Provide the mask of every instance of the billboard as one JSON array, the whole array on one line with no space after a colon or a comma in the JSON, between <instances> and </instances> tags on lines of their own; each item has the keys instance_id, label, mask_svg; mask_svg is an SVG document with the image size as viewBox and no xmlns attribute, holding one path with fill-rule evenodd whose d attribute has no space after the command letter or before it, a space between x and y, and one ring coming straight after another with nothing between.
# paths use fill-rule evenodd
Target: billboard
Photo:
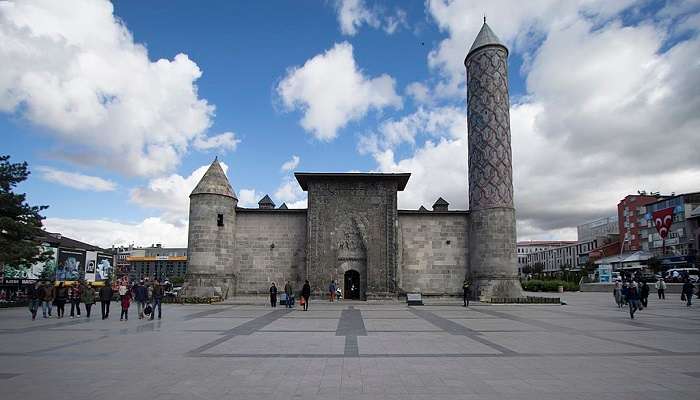
<instances>
[{"instance_id":1,"label":"billboard","mask_svg":"<svg viewBox=\"0 0 700 400\"><path fill-rule=\"evenodd\" d=\"M93 282L95 281L96 274L97 252L91 251L86 253L86 262L84 278L86 281Z\"/></svg>"},{"instance_id":2,"label":"billboard","mask_svg":"<svg viewBox=\"0 0 700 400\"><path fill-rule=\"evenodd\" d=\"M58 249L47 245L40 245L40 252L49 252L50 254L49 259L44 262L35 263L29 266L21 266L15 267L7 265L3 268L2 274L4 278L19 279L48 279L53 280L55 272L58 252Z\"/></svg>"},{"instance_id":3,"label":"billboard","mask_svg":"<svg viewBox=\"0 0 700 400\"><path fill-rule=\"evenodd\" d=\"M56 269L55 279L58 281L67 280L78 280L84 273L86 255L85 251L75 250L67 250L59 249L58 263Z\"/></svg>"},{"instance_id":4,"label":"billboard","mask_svg":"<svg viewBox=\"0 0 700 400\"><path fill-rule=\"evenodd\" d=\"M113 255L97 254L96 262L95 275L95 280L105 280L113 278L114 270L113 259Z\"/></svg>"}]
</instances>

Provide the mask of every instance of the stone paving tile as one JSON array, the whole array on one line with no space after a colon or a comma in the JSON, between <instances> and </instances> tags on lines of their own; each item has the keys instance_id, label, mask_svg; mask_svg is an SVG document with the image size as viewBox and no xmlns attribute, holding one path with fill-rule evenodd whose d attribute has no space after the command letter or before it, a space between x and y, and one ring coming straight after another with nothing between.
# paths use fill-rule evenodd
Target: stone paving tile
<instances>
[{"instance_id":1,"label":"stone paving tile","mask_svg":"<svg viewBox=\"0 0 700 400\"><path fill-rule=\"evenodd\" d=\"M652 301L632 322L624 310L616 309L610 294L564 293L568 306L474 305L466 309L456 304L410 308L398 303L313 302L309 312L242 305L165 305L163 321L143 321L132 318L128 323L111 320L29 320L27 309L0 309L0 398L198 399L223 398L246 399L397 399L430 400L453 399L635 399L696 399L700 384L699 309L683 307L679 301Z\"/></svg>"}]
</instances>

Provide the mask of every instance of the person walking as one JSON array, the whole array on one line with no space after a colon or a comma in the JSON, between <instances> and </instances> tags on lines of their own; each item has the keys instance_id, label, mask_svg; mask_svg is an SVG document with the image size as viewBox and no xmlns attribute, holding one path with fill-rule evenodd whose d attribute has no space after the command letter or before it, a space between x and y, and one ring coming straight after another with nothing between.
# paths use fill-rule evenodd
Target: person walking
<instances>
[{"instance_id":1,"label":"person walking","mask_svg":"<svg viewBox=\"0 0 700 400\"><path fill-rule=\"evenodd\" d=\"M332 280L329 286L329 301L334 303L336 290L336 285L334 280Z\"/></svg>"},{"instance_id":2,"label":"person walking","mask_svg":"<svg viewBox=\"0 0 700 400\"><path fill-rule=\"evenodd\" d=\"M304 301L304 311L308 311L309 301L311 290L310 285L308 280L305 280L305 284L303 285L302 292L302 297Z\"/></svg>"},{"instance_id":3,"label":"person walking","mask_svg":"<svg viewBox=\"0 0 700 400\"><path fill-rule=\"evenodd\" d=\"M28 290L27 296L29 300L29 309L32 316L32 320L36 319L37 312L42 300L41 299L41 283L37 281L34 285L29 287Z\"/></svg>"},{"instance_id":4,"label":"person walking","mask_svg":"<svg viewBox=\"0 0 700 400\"><path fill-rule=\"evenodd\" d=\"M623 305L627 305L628 303L628 297L629 287L629 283L625 281L625 282L622 283L621 293L622 297L622 301Z\"/></svg>"},{"instance_id":5,"label":"person walking","mask_svg":"<svg viewBox=\"0 0 700 400\"><path fill-rule=\"evenodd\" d=\"M682 288L682 292L687 303L686 304L689 308L692 304L692 299L694 292L694 286L690 281L690 280L686 278Z\"/></svg>"},{"instance_id":6,"label":"person walking","mask_svg":"<svg viewBox=\"0 0 700 400\"><path fill-rule=\"evenodd\" d=\"M619 281L614 283L613 294L617 305L620 310L623 306L623 305L622 285Z\"/></svg>"},{"instance_id":7,"label":"person walking","mask_svg":"<svg viewBox=\"0 0 700 400\"><path fill-rule=\"evenodd\" d=\"M44 318L50 318L52 314L52 309L54 298L55 292L54 287L52 282L48 282L43 286L44 288L42 300L42 309Z\"/></svg>"},{"instance_id":8,"label":"person walking","mask_svg":"<svg viewBox=\"0 0 700 400\"><path fill-rule=\"evenodd\" d=\"M650 289L647 283L643 281L641 284L640 295L640 299L642 307L644 308L648 307L648 300Z\"/></svg>"},{"instance_id":9,"label":"person walking","mask_svg":"<svg viewBox=\"0 0 700 400\"><path fill-rule=\"evenodd\" d=\"M143 280L140 280L138 284L134 289L134 298L137 304L137 311L139 319L143 319L144 315L143 310L144 310L148 295Z\"/></svg>"},{"instance_id":10,"label":"person walking","mask_svg":"<svg viewBox=\"0 0 700 400\"><path fill-rule=\"evenodd\" d=\"M120 292L121 312L120 317L120 321L128 321L128 311L131 301L131 295L130 291L126 290L126 286L121 285L119 290ZM122 286L124 287L123 294L122 293Z\"/></svg>"},{"instance_id":11,"label":"person walking","mask_svg":"<svg viewBox=\"0 0 700 400\"><path fill-rule=\"evenodd\" d=\"M272 282L270 289L269 287L270 299L270 303L272 308L276 308L277 304L277 288L274 282Z\"/></svg>"},{"instance_id":12,"label":"person walking","mask_svg":"<svg viewBox=\"0 0 700 400\"><path fill-rule=\"evenodd\" d=\"M471 283L468 279L465 279L462 286L463 290L463 307L468 307L469 303L469 298Z\"/></svg>"},{"instance_id":13,"label":"person walking","mask_svg":"<svg viewBox=\"0 0 700 400\"><path fill-rule=\"evenodd\" d=\"M292 286L288 280L285 285L284 290L286 298L286 307L288 308L292 308L293 296L293 290Z\"/></svg>"},{"instance_id":14,"label":"person walking","mask_svg":"<svg viewBox=\"0 0 700 400\"><path fill-rule=\"evenodd\" d=\"M102 319L108 319L109 315L109 310L113 295L113 290L109 281L105 281L104 285L99 290L99 296L101 303L101 309Z\"/></svg>"},{"instance_id":15,"label":"person walking","mask_svg":"<svg viewBox=\"0 0 700 400\"><path fill-rule=\"evenodd\" d=\"M91 284L89 283L83 287L81 293L81 300L85 306L86 312L86 318L90 319L91 313L91 309L95 302L95 291Z\"/></svg>"},{"instance_id":16,"label":"person walking","mask_svg":"<svg viewBox=\"0 0 700 400\"><path fill-rule=\"evenodd\" d=\"M639 298L640 298L637 286L635 282L631 282L628 288L627 295L627 300L629 305L630 315L631 319L634 319L634 315L636 311L640 309Z\"/></svg>"},{"instance_id":17,"label":"person walking","mask_svg":"<svg viewBox=\"0 0 700 400\"><path fill-rule=\"evenodd\" d=\"M150 320L154 320L156 309L157 306L158 312L158 319L160 320L162 316L162 299L164 295L164 289L161 283L160 279L157 279L152 286L151 299L152 297L152 307L153 309L151 315Z\"/></svg>"},{"instance_id":18,"label":"person walking","mask_svg":"<svg viewBox=\"0 0 700 400\"><path fill-rule=\"evenodd\" d=\"M69 290L69 301L71 305L70 314L70 318L75 318L75 314L79 319L81 316L80 304L81 296L81 282L76 282Z\"/></svg>"},{"instance_id":19,"label":"person walking","mask_svg":"<svg viewBox=\"0 0 700 400\"><path fill-rule=\"evenodd\" d=\"M657 291L658 298L661 299L665 300L665 297L666 283L663 278L659 278L655 284L655 287Z\"/></svg>"},{"instance_id":20,"label":"person walking","mask_svg":"<svg viewBox=\"0 0 700 400\"><path fill-rule=\"evenodd\" d=\"M57 318L63 318L65 313L65 305L67 301L68 297L68 291L64 284L64 282L60 282L58 288L56 289L54 302L55 302L57 309Z\"/></svg>"}]
</instances>

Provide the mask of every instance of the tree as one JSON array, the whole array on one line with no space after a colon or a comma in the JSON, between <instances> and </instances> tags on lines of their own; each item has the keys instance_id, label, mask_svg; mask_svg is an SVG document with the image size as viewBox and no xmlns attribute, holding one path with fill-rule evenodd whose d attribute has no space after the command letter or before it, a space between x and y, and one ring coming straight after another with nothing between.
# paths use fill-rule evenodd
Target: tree
<instances>
[{"instance_id":1,"label":"tree","mask_svg":"<svg viewBox=\"0 0 700 400\"><path fill-rule=\"evenodd\" d=\"M536 262L536 263L532 265L532 270L533 274L539 275L541 278L541 274L543 273L545 267L544 263L540 262Z\"/></svg>"},{"instance_id":2,"label":"tree","mask_svg":"<svg viewBox=\"0 0 700 400\"><path fill-rule=\"evenodd\" d=\"M17 163L9 163L9 155L0 155L0 266L7 265L14 268L28 266L35 263L47 261L51 253L42 251L40 238L43 216L39 213L49 206L31 206L26 203L26 195L14 193L13 189L21 182L27 179L30 173L27 162Z\"/></svg>"},{"instance_id":3,"label":"tree","mask_svg":"<svg viewBox=\"0 0 700 400\"><path fill-rule=\"evenodd\" d=\"M650 270L654 273L659 273L664 272L663 264L661 262L658 258L655 257L649 258L646 263L646 264Z\"/></svg>"}]
</instances>

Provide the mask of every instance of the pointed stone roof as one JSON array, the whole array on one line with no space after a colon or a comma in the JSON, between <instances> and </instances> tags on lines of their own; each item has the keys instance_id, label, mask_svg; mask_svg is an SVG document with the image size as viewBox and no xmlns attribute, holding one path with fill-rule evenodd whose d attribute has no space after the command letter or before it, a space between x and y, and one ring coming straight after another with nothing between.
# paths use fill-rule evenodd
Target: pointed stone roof
<instances>
[{"instance_id":1,"label":"pointed stone roof","mask_svg":"<svg viewBox=\"0 0 700 400\"><path fill-rule=\"evenodd\" d=\"M445 201L442 197L439 197L433 205L432 207L434 212L435 211L448 211L448 209L449 203Z\"/></svg>"},{"instance_id":2,"label":"pointed stone roof","mask_svg":"<svg viewBox=\"0 0 700 400\"><path fill-rule=\"evenodd\" d=\"M258 203L259 207L262 208L274 208L275 204L270 197L266 194Z\"/></svg>"},{"instance_id":3,"label":"pointed stone roof","mask_svg":"<svg viewBox=\"0 0 700 400\"><path fill-rule=\"evenodd\" d=\"M230 197L237 200L237 196L216 157L202 178L191 193L190 196L198 194L215 194Z\"/></svg>"},{"instance_id":4,"label":"pointed stone roof","mask_svg":"<svg viewBox=\"0 0 700 400\"><path fill-rule=\"evenodd\" d=\"M422 204L418 210L419 211L423 212L427 212L428 211Z\"/></svg>"},{"instance_id":5,"label":"pointed stone roof","mask_svg":"<svg viewBox=\"0 0 700 400\"><path fill-rule=\"evenodd\" d=\"M488 46L501 46L508 51L507 47L504 45L491 29L484 19L484 23L481 29L473 43L468 53L467 58L473 52L483 47Z\"/></svg>"},{"instance_id":6,"label":"pointed stone roof","mask_svg":"<svg viewBox=\"0 0 700 400\"><path fill-rule=\"evenodd\" d=\"M286 203L283 203L277 208L282 210L286 210L288 209L288 205L287 207Z\"/></svg>"},{"instance_id":7,"label":"pointed stone roof","mask_svg":"<svg viewBox=\"0 0 700 400\"><path fill-rule=\"evenodd\" d=\"M439 197L433 205L433 207L438 206L444 206L449 205L449 203L445 201L442 197Z\"/></svg>"}]
</instances>

